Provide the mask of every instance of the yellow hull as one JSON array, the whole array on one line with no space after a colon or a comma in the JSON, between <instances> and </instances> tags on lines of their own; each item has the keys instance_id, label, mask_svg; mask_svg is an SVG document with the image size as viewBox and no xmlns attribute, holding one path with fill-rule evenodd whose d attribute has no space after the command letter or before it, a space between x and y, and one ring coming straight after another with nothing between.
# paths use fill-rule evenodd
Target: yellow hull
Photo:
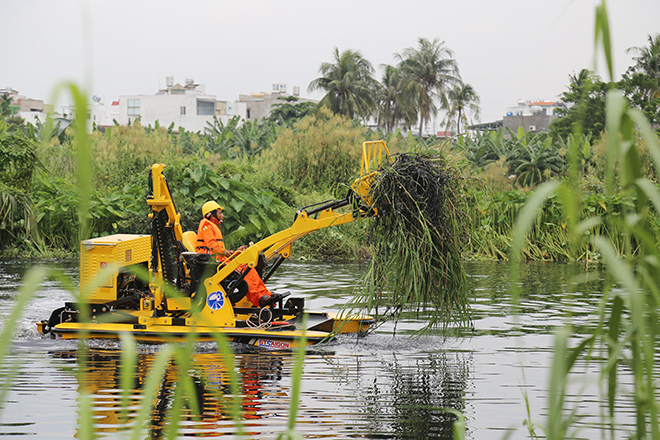
<instances>
[{"instance_id":1,"label":"yellow hull","mask_svg":"<svg viewBox=\"0 0 660 440\"><path fill-rule=\"evenodd\" d=\"M221 334L230 341L268 349L290 349L299 347L303 331L286 322L266 328L240 327L221 327L197 325L187 325L186 320L174 320L168 317L152 319L136 316L143 324L110 322L98 323L65 322L58 324L51 330L56 339L118 339L123 334L130 333L137 341L152 343L174 342L184 340L192 336L197 341L213 341L216 335ZM345 319L340 315L332 313L309 313L308 329L305 333L307 346L330 341L338 334L366 332L374 321L372 317L354 315Z\"/></svg>"},{"instance_id":2,"label":"yellow hull","mask_svg":"<svg viewBox=\"0 0 660 440\"><path fill-rule=\"evenodd\" d=\"M302 330L273 330L250 328L230 328L196 327L153 325L146 328L137 328L132 324L112 323L108 324L60 323L53 330L56 339L84 339L118 339L122 333L130 333L137 341L155 343L174 342L184 340L192 335L196 341L213 341L215 335L221 334L231 341L248 345L272 349L289 349L299 347ZM323 341L332 339L332 335L326 332L310 330L306 332L307 345L315 344Z\"/></svg>"}]
</instances>

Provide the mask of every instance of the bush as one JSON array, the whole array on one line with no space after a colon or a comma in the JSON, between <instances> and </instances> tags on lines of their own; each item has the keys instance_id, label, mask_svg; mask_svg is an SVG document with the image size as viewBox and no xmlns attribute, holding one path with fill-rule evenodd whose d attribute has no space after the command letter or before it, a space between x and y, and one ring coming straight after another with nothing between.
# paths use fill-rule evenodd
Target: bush
<instances>
[{"instance_id":1,"label":"bush","mask_svg":"<svg viewBox=\"0 0 660 440\"><path fill-rule=\"evenodd\" d=\"M141 179L145 176L148 169L155 163L168 163L175 157L181 154L181 150L172 141L171 137L163 127L153 131L147 131L137 123L131 126L116 126L108 128L105 134L95 131L90 136L90 146L94 163L94 170L95 186L100 189L121 188L128 182L138 183L135 178Z\"/></svg>"},{"instance_id":2,"label":"bush","mask_svg":"<svg viewBox=\"0 0 660 440\"><path fill-rule=\"evenodd\" d=\"M41 250L41 239L33 212L31 194L32 176L37 166L36 147L33 141L25 136L21 131L10 132L4 121L0 120L0 168L2 172L0 176L0 250L18 247L30 250Z\"/></svg>"},{"instance_id":3,"label":"bush","mask_svg":"<svg viewBox=\"0 0 660 440\"><path fill-rule=\"evenodd\" d=\"M297 189L327 190L338 184L349 184L359 171L361 156L361 145L365 138L366 129L354 126L346 117L335 115L326 109L321 109L317 115L306 117L289 128L284 128L270 150L264 154L265 163L285 180L291 180Z\"/></svg>"}]
</instances>

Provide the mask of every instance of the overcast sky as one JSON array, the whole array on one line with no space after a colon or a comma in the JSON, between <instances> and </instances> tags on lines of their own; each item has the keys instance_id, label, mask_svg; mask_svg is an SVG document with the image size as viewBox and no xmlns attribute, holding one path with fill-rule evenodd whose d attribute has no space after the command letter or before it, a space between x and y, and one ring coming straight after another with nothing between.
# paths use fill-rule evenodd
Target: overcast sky
<instances>
[{"instance_id":1,"label":"overcast sky","mask_svg":"<svg viewBox=\"0 0 660 440\"><path fill-rule=\"evenodd\" d=\"M286 83L289 91L299 84L302 96L319 99L321 92L308 93L309 82L318 77L321 62L332 61L333 48L357 50L376 67L378 80L382 75L381 64L394 64L394 54L417 44L418 38L440 39L454 52L464 81L471 84L481 97L482 122L500 119L518 99L555 101L566 88L569 74L594 66L594 14L598 0L429 0L333 1L209 0L0 0L3 33L0 39L0 87L12 87L24 96L49 101L57 83L73 80L108 103L125 94L152 94L164 87L166 75L183 84L187 77L205 85L206 91L221 100L236 100L239 94L272 90L272 83ZM626 48L646 45L648 35L660 33L660 0L609 0L607 4L610 16L615 70L620 75L632 62ZM61 98L57 104L66 104L69 98Z\"/></svg>"}]
</instances>

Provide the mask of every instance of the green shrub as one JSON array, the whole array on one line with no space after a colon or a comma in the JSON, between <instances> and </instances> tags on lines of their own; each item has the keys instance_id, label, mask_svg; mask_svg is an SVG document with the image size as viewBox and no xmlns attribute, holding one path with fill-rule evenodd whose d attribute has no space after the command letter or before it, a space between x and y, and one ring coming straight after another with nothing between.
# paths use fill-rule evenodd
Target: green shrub
<instances>
[{"instance_id":1,"label":"green shrub","mask_svg":"<svg viewBox=\"0 0 660 440\"><path fill-rule=\"evenodd\" d=\"M90 146L93 163L93 174L95 187L102 190L121 188L128 182L139 182L154 163L167 163L182 152L176 147L167 131L163 128L153 131L146 131L138 122L130 126L119 126L109 127L105 134L95 131L90 136Z\"/></svg>"},{"instance_id":2,"label":"green shrub","mask_svg":"<svg viewBox=\"0 0 660 440\"><path fill-rule=\"evenodd\" d=\"M271 149L263 154L265 164L278 173L283 179L292 181L296 188L303 190L327 190L339 184L350 184L359 171L361 156L361 145L365 138L365 129L354 125L343 116L331 114L327 109L323 109L316 115L307 117L297 122L290 128L283 129Z\"/></svg>"},{"instance_id":3,"label":"green shrub","mask_svg":"<svg viewBox=\"0 0 660 440\"><path fill-rule=\"evenodd\" d=\"M0 181L0 251L19 248L31 251L42 251L42 242L33 210L33 203L31 195L32 179L35 169L38 165L35 142L20 131L10 131L4 121L0 120Z\"/></svg>"},{"instance_id":4,"label":"green shrub","mask_svg":"<svg viewBox=\"0 0 660 440\"><path fill-rule=\"evenodd\" d=\"M181 215L181 221L183 229L196 231L201 217L201 207L207 200L215 200L226 209L223 233L226 237L226 244L231 248L251 241L255 242L288 226L285 216L286 205L271 192L266 190L256 189L242 182L239 174L232 178L222 177L205 164L197 163L190 158L173 163L165 169L165 175L178 211Z\"/></svg>"}]
</instances>

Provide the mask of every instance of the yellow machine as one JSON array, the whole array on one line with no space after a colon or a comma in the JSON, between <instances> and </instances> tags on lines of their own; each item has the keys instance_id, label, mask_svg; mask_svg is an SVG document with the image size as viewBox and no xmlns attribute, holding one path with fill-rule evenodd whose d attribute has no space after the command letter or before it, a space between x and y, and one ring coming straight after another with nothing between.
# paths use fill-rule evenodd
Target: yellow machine
<instances>
[{"instance_id":1,"label":"yellow machine","mask_svg":"<svg viewBox=\"0 0 660 440\"><path fill-rule=\"evenodd\" d=\"M233 306L227 297L251 268L260 269L264 283L291 253L293 242L315 230L348 223L362 217L375 215L368 192L381 160L392 159L383 141L364 142L360 178L354 182L346 198L306 207L298 211L292 226L266 238L233 255L225 263L219 263L207 255L194 252L195 232L183 230L163 172L165 165L157 164L152 167L149 178L150 193L146 201L151 208L151 235L120 234L86 240L81 243L80 266L80 285L84 304L70 303L52 312L49 319L37 323L39 332L63 339L85 338L118 338L122 333L131 332L137 340L151 342L177 340L192 334L198 340L211 340L214 334L221 333L236 342L272 349L285 349L297 347L302 331L303 312L308 315L306 334L308 345L331 339L339 333L357 333L366 331L375 320L369 316L304 311L304 298L281 299L273 307L255 308L245 299ZM344 213L336 212L341 207L351 207Z\"/></svg>"}]
</instances>

